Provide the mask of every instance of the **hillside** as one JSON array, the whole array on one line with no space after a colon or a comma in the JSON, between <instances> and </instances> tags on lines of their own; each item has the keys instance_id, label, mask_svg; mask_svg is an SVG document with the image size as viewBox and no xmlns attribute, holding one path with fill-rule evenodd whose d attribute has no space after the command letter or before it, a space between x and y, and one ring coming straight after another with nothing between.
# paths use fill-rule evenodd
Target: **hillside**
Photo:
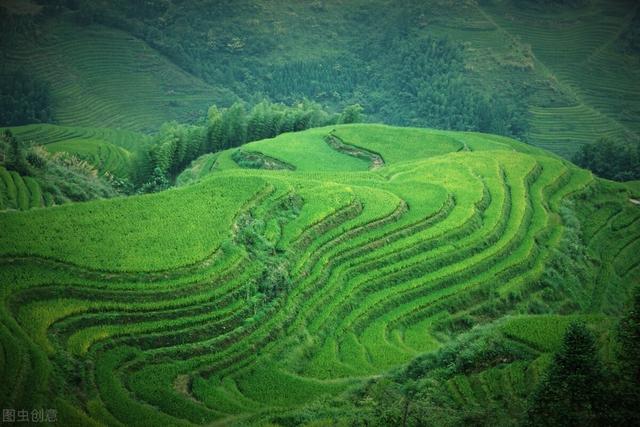
<instances>
[{"instance_id":1,"label":"hillside","mask_svg":"<svg viewBox=\"0 0 640 427\"><path fill-rule=\"evenodd\" d=\"M485 8L487 18L497 31L511 38L531 52L530 60L536 73L553 83L554 91L561 94L548 102L532 101L529 108L531 125L528 138L533 143L561 154L569 154L575 150L575 145L592 141L595 134L616 138L637 138L640 131L638 116L640 87L640 70L637 53L626 47L625 36L637 27L640 14L637 2L594 2L581 2L587 6L566 9L535 7L525 8L505 2L496 2Z\"/></svg>"},{"instance_id":2,"label":"hillside","mask_svg":"<svg viewBox=\"0 0 640 427\"><path fill-rule=\"evenodd\" d=\"M637 43L638 4L633 0L545 1L542 5L531 0L487 0L475 2L427 1L403 1L400 7L390 7L385 1L347 1L257 2L250 0L227 2L128 2L117 0L103 2L42 0L45 9L29 8L30 0L9 2L7 8L19 17L8 21L16 30L15 38L8 38L2 49L4 68L23 70L51 86L52 117L60 125L124 129L154 133L165 120L197 121L211 104L226 106L238 99L251 105L263 97L291 105L306 97L336 111L349 104L360 103L372 121L401 125L482 131L516 137L569 158L584 144L605 137L637 140L640 130L640 66Z\"/></svg>"},{"instance_id":3,"label":"hillside","mask_svg":"<svg viewBox=\"0 0 640 427\"><path fill-rule=\"evenodd\" d=\"M53 107L58 124L75 126L113 128L153 132L165 121L174 120L186 121L202 115L213 99L232 100L232 96L222 90L217 90L184 72L146 44L122 31L99 26L86 27L63 22L54 21L40 28L41 33L36 40L24 40L9 52L5 52L5 66L28 69L30 73L51 85Z\"/></svg>"},{"instance_id":4,"label":"hillside","mask_svg":"<svg viewBox=\"0 0 640 427\"><path fill-rule=\"evenodd\" d=\"M523 407L571 320L582 319L603 335L621 312L632 284L640 281L640 209L629 200L640 196L637 185L607 182L546 151L500 136L375 125L340 125L281 135L201 158L178 179L183 186L156 194L0 214L1 358L0 402L6 407L55 407L64 425L252 425L349 424L375 414L365 400L354 402L348 394L426 352L436 352L474 339L498 337L513 352L444 379L441 408L461 411L488 408L518 422L524 416Z\"/></svg>"}]
</instances>

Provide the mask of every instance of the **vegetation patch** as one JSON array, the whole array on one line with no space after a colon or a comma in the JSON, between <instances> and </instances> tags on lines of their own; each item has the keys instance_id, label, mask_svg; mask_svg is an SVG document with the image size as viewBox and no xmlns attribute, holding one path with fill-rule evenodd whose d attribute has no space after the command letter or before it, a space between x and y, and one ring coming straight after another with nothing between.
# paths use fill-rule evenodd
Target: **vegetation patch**
<instances>
[{"instance_id":1,"label":"vegetation patch","mask_svg":"<svg viewBox=\"0 0 640 427\"><path fill-rule=\"evenodd\" d=\"M384 161L380 155L358 147L346 144L336 136L334 134L330 134L324 140L334 149L342 153L369 161L371 165L370 169L376 169L384 166Z\"/></svg>"},{"instance_id":2,"label":"vegetation patch","mask_svg":"<svg viewBox=\"0 0 640 427\"><path fill-rule=\"evenodd\" d=\"M273 170L295 170L294 166L274 158L270 157L258 152L249 152L239 149L234 151L231 158L242 168Z\"/></svg>"}]
</instances>

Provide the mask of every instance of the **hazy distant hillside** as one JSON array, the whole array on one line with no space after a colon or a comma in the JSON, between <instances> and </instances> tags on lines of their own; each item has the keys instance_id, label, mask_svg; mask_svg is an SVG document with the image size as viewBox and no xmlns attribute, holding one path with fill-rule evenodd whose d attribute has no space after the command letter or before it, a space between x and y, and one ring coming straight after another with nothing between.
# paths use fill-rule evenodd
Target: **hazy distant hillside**
<instances>
[{"instance_id":1,"label":"hazy distant hillside","mask_svg":"<svg viewBox=\"0 0 640 427\"><path fill-rule=\"evenodd\" d=\"M291 103L306 97L334 109L359 102L372 120L398 124L485 131L514 136L569 156L582 144L601 136L622 137L637 136L640 129L640 58L638 54L637 1L550 1L543 3L522 0L466 2L442 1L288 1L258 2L253 0L180 2L174 1L42 1L45 6L36 17L6 18L13 23L6 28L34 28L17 37L17 48L5 43L2 53L9 67L21 67L51 85L54 118L63 125L112 126L136 130L155 130L161 122L172 119L194 121L210 104L227 105L237 98L253 103L262 98ZM8 7L12 12L37 11L16 0Z\"/></svg>"}]
</instances>

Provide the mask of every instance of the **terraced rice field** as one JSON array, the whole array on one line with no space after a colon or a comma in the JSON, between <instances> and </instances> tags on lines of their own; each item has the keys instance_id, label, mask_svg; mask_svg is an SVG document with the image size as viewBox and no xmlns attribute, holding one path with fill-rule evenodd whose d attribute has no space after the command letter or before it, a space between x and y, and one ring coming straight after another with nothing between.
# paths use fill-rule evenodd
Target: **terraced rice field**
<instances>
[{"instance_id":1,"label":"terraced rice field","mask_svg":"<svg viewBox=\"0 0 640 427\"><path fill-rule=\"evenodd\" d=\"M535 356L533 364L519 361L449 380L452 399L465 405L482 405L506 399L516 412L534 385L571 316L516 316L528 302L541 297L537 284L546 267L559 257L564 237L577 226L566 219L569 210L579 219L581 233L593 261L592 278L574 290L585 306L580 315L600 319L617 310L630 285L640 279L640 262L635 254L640 240L640 209L628 201L636 189L603 181L549 153L506 138L469 133L394 128L375 125L350 125L310 130L244 145L243 150L265 154L293 166L295 170L244 170L232 161L232 150L206 157L183 177L184 186L157 194L63 206L29 212L0 213L1 347L0 372L10 373L0 385L0 399L7 407L56 407L65 425L255 425L341 397L350 388L412 360L418 354L435 350L452 338L440 326L502 295L521 295L503 314L498 327ZM362 156L348 156L327 143L329 135L356 150L380 156L384 163L373 165ZM550 323L557 331L541 341L540 328ZM329 416L340 420L340 406L325 405ZM265 284L278 284L275 292Z\"/></svg>"},{"instance_id":2,"label":"terraced rice field","mask_svg":"<svg viewBox=\"0 0 640 427\"><path fill-rule=\"evenodd\" d=\"M37 181L31 177L27 176L22 176L14 171L7 171L4 167L0 166L0 210L8 209L19 210L27 210L52 204L43 198L42 191Z\"/></svg>"},{"instance_id":3,"label":"terraced rice field","mask_svg":"<svg viewBox=\"0 0 640 427\"><path fill-rule=\"evenodd\" d=\"M530 108L530 129L528 137L532 143L566 156L573 154L580 145L601 137L624 138L637 137L640 131L640 69L637 56L627 54L623 51L619 37L630 25L638 6L636 1L612 1L588 1L588 6L575 9L561 10L519 7L516 3L501 2L499 7L488 5L483 7L484 16L498 32L502 33L515 44L528 47L532 53L535 68L540 75L550 80L553 84L569 100L563 105L533 104Z\"/></svg>"},{"instance_id":4,"label":"terraced rice field","mask_svg":"<svg viewBox=\"0 0 640 427\"><path fill-rule=\"evenodd\" d=\"M130 131L114 129L72 127L44 124L36 124L10 128L11 132L22 141L31 145L42 145L51 153L62 152L71 153L95 166L102 173L107 172L120 177L128 177L130 170L132 153L144 149L149 143L150 139L148 135Z\"/></svg>"},{"instance_id":5,"label":"terraced rice field","mask_svg":"<svg viewBox=\"0 0 640 427\"><path fill-rule=\"evenodd\" d=\"M155 132L162 123L172 120L186 121L201 117L214 100L223 104L235 99L228 91L214 88L182 70L145 43L123 31L96 25L78 26L63 19L58 22L47 24L37 42L26 41L5 53L6 66L27 69L40 79L51 84L52 104L56 122L62 125L124 129L136 131Z\"/></svg>"}]
</instances>

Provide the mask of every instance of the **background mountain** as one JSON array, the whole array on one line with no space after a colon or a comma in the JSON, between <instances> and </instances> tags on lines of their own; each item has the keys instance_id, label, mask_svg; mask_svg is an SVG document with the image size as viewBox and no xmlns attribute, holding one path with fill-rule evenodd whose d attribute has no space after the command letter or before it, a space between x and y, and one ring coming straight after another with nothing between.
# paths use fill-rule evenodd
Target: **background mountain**
<instances>
[{"instance_id":1,"label":"background mountain","mask_svg":"<svg viewBox=\"0 0 640 427\"><path fill-rule=\"evenodd\" d=\"M209 105L227 106L239 99L253 105L264 98L289 104L308 98L336 111L358 102L372 121L449 129L486 131L517 137L565 156L573 155L581 145L603 137L637 139L640 128L640 74L638 31L639 13L636 1L449 1L282 1L260 2L247 0L229 1L42 1L38 4L14 0L3 3L1 18L3 25L2 53L4 70L18 70L50 87L51 119L62 125L117 128L154 133L165 120L194 121L203 116Z\"/></svg>"}]
</instances>

